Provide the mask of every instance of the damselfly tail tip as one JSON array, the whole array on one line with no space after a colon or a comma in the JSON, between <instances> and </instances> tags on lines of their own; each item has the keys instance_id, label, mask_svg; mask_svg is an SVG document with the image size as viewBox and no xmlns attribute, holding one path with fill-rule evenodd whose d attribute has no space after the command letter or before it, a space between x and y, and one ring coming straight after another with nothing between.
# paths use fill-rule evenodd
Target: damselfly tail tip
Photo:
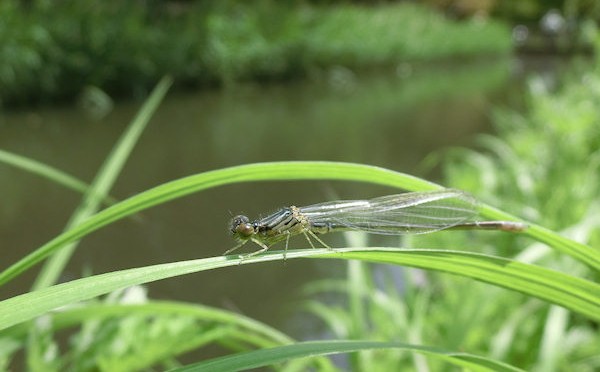
<instances>
[{"instance_id":1,"label":"damselfly tail tip","mask_svg":"<svg viewBox=\"0 0 600 372\"><path fill-rule=\"evenodd\" d=\"M506 221L501 224L501 230L504 231L508 232L517 233L525 231L529 227L527 224L520 222L510 221Z\"/></svg>"}]
</instances>

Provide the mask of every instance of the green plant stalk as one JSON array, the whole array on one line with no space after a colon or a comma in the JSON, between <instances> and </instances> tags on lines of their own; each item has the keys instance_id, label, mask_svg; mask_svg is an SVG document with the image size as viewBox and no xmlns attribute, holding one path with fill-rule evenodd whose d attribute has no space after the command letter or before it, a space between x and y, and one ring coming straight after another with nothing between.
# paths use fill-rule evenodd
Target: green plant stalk
<instances>
[{"instance_id":1,"label":"green plant stalk","mask_svg":"<svg viewBox=\"0 0 600 372\"><path fill-rule=\"evenodd\" d=\"M600 320L600 285L595 283L556 271L499 257L461 251L410 249L386 248L336 248L334 252L327 249L288 250L287 259L306 257L320 258L357 259L366 261L416 267L441 271L471 278L520 292L564 307L594 320ZM112 272L84 278L23 294L0 302L0 331L65 305L89 299L119 289L181 275L238 265L243 261L237 256L223 256L163 264ZM269 251L262 255L243 259L244 264L249 263L282 260L284 252L280 251Z\"/></svg>"},{"instance_id":2,"label":"green plant stalk","mask_svg":"<svg viewBox=\"0 0 600 372\"><path fill-rule=\"evenodd\" d=\"M157 85L136 116L122 135L99 170L88 191L71 217L65 229L67 231L83 222L96 212L100 205L100 201L107 196L130 154L149 121L163 99L172 83L172 77L164 77ZM79 241L73 241L60 249L46 262L35 281L33 290L50 286L56 282L73 253Z\"/></svg>"},{"instance_id":3,"label":"green plant stalk","mask_svg":"<svg viewBox=\"0 0 600 372\"><path fill-rule=\"evenodd\" d=\"M351 316L354 321L352 323L354 327L350 331L350 339L357 339L359 335L365 334L366 320L367 319L365 306L363 299L363 293L365 293L366 279L364 271L364 263L356 260L349 260L347 264L347 268L349 311ZM360 366L360 354L355 354L351 356L351 364L354 370L358 370Z\"/></svg>"},{"instance_id":4,"label":"green plant stalk","mask_svg":"<svg viewBox=\"0 0 600 372\"><path fill-rule=\"evenodd\" d=\"M401 349L425 354L432 357L439 358L451 364L464 367L470 370L479 371L521 371L520 369L489 359L470 354L448 351L436 348L392 342L385 342L354 340L338 340L334 341L318 341L306 342L247 352L221 357L171 370L173 372L211 371L215 372L226 371L238 371L267 366L287 361L296 358L354 352L366 350L381 349Z\"/></svg>"},{"instance_id":5,"label":"green plant stalk","mask_svg":"<svg viewBox=\"0 0 600 372\"><path fill-rule=\"evenodd\" d=\"M0 273L0 285L5 284L58 249L112 222L142 210L198 191L228 184L256 181L289 180L342 180L367 182L410 190L434 190L442 188L438 185L412 176L378 167L352 163L299 161L297 162L280 162L248 164L206 172L165 183L134 196L97 213L70 230L64 232L23 258ZM523 234L551 243L554 248L578 259L596 270L600 270L600 253L587 246L562 237L551 231L532 225ZM517 218L488 206L480 205L481 216L493 218L499 216L511 220L518 220Z\"/></svg>"}]
</instances>

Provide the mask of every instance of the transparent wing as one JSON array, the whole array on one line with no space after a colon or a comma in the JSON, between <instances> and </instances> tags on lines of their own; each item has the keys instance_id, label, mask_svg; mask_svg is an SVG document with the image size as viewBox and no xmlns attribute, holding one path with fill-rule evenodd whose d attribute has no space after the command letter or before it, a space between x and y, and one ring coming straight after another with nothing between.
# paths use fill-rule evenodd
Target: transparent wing
<instances>
[{"instance_id":1,"label":"transparent wing","mask_svg":"<svg viewBox=\"0 0 600 372\"><path fill-rule=\"evenodd\" d=\"M427 233L459 225L473 220L477 216L476 201L470 196L462 191L448 189L439 191L406 193L381 197L369 200L358 200L336 201L322 203L300 208L300 213L306 217L312 226L330 231L341 230L360 230L372 233L392 235Z\"/></svg>"}]
</instances>

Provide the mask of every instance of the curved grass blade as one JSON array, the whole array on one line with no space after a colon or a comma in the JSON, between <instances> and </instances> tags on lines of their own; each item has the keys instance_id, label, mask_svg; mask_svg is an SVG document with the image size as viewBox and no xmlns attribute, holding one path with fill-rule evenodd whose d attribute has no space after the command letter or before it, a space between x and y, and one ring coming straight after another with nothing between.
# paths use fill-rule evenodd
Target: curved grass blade
<instances>
[{"instance_id":1,"label":"curved grass blade","mask_svg":"<svg viewBox=\"0 0 600 372\"><path fill-rule=\"evenodd\" d=\"M287 251L287 259L303 257L357 259L366 261L402 265L442 271L471 278L520 292L566 308L595 320L600 320L600 285L595 283L545 268L488 255L444 250L429 250L386 248L336 248L334 253L327 249L310 249ZM118 289L159 280L171 277L240 264L239 256L221 256L216 257L163 264L112 272L76 280L20 295L0 302L0 330L24 322L58 307L92 298ZM283 251L274 251L244 259L243 263L271 261L283 259Z\"/></svg>"},{"instance_id":2,"label":"curved grass blade","mask_svg":"<svg viewBox=\"0 0 600 372\"><path fill-rule=\"evenodd\" d=\"M57 249L90 233L110 223L147 208L202 190L228 184L256 181L289 180L341 180L369 182L414 191L438 190L442 186L405 174L378 167L351 163L327 162L301 162L280 162L251 164L210 171L165 183L129 198L98 213L74 228L61 234L0 273L0 285L6 283L46 257ZM587 246L565 239L554 233L548 232L545 237L551 237L562 243L553 247L574 256L595 269L600 270L600 253ZM505 215L507 219L519 221L514 217L487 206L481 206L481 214L487 218L499 213ZM539 232L539 228L533 226L522 233L536 238L530 231Z\"/></svg>"},{"instance_id":3,"label":"curved grass blade","mask_svg":"<svg viewBox=\"0 0 600 372\"><path fill-rule=\"evenodd\" d=\"M205 172L166 183L136 195L97 213L70 230L64 232L23 258L0 273L0 285L4 284L39 262L58 249L110 223L150 207L202 190L228 184L243 182L274 180L307 179L329 179L367 181L392 186L408 188L435 189L435 185L412 176L395 172L382 168L358 164L327 162L277 162L273 163L252 164Z\"/></svg>"},{"instance_id":4,"label":"curved grass blade","mask_svg":"<svg viewBox=\"0 0 600 372\"><path fill-rule=\"evenodd\" d=\"M90 187L89 192L85 194L80 204L71 217L66 227L67 231L87 219L97 211L100 204L100 199L107 196L121 170L150 119L167 92L172 83L172 78L167 76L162 79L157 85L125 132L123 133L102 165ZM79 242L73 241L65 245L48 260L40 272L34 284L34 289L46 287L55 283L72 255Z\"/></svg>"},{"instance_id":5,"label":"curved grass blade","mask_svg":"<svg viewBox=\"0 0 600 372\"><path fill-rule=\"evenodd\" d=\"M48 179L58 184L75 191L84 194L89 191L89 185L83 181L58 169L32 159L0 149L0 162L19 168ZM105 197L103 200L107 205L114 204L116 200L110 197Z\"/></svg>"},{"instance_id":6,"label":"curved grass blade","mask_svg":"<svg viewBox=\"0 0 600 372\"><path fill-rule=\"evenodd\" d=\"M94 321L117 317L142 316L183 316L197 319L198 321L219 323L223 327L231 327L236 332L230 332L234 336L239 334L246 344L262 348L294 343L296 341L282 332L266 324L238 313L203 305L169 301L152 301L142 304L115 304L97 303L65 309L52 314L51 328L53 332L80 325L87 321L94 320ZM28 322L22 323L0 332L1 336L19 340L25 339L35 319ZM316 361L323 370L332 370L331 362L326 358L322 358Z\"/></svg>"},{"instance_id":7,"label":"curved grass blade","mask_svg":"<svg viewBox=\"0 0 600 372\"><path fill-rule=\"evenodd\" d=\"M383 349L398 349L420 353L443 360L451 364L477 371L521 371L520 369L489 359L466 353L453 352L435 348L417 345L413 345L396 342L387 342L352 340L337 340L333 341L311 341L241 353L213 359L206 361L171 370L173 372L212 371L216 372L225 371L239 371L268 366L298 358L355 352L366 350Z\"/></svg>"},{"instance_id":8,"label":"curved grass blade","mask_svg":"<svg viewBox=\"0 0 600 372\"><path fill-rule=\"evenodd\" d=\"M600 320L600 285L596 283L549 269L500 257L461 251L420 249L422 250L383 248L364 248L359 251L344 251L341 257L351 259L359 259L364 261L408 266L440 271L471 278L516 291L556 304L596 320ZM330 253L320 257L337 258L341 256Z\"/></svg>"},{"instance_id":9,"label":"curved grass blade","mask_svg":"<svg viewBox=\"0 0 600 372\"><path fill-rule=\"evenodd\" d=\"M278 330L256 320L240 314L218 308L197 304L192 304L169 301L151 301L143 304L87 304L82 307L76 307L53 313L51 326L54 331L76 326L87 320L95 320L134 315L145 316L175 315L192 317L204 321L214 321L240 327L264 336L266 340L272 341L262 346L273 346L277 344L286 344L294 342L294 340ZM10 328L2 332L3 336L20 339L26 336L29 331L30 321Z\"/></svg>"}]
</instances>

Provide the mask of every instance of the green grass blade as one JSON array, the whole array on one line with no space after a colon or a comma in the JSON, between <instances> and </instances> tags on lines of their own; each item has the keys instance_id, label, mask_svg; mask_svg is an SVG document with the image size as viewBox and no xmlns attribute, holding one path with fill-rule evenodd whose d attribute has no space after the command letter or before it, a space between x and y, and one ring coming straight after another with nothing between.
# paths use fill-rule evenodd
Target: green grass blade
<instances>
[{"instance_id":1,"label":"green grass blade","mask_svg":"<svg viewBox=\"0 0 600 372\"><path fill-rule=\"evenodd\" d=\"M555 271L498 257L472 253L441 250L428 250L380 248L337 248L335 254L326 249L309 249L288 251L287 258L313 257L353 259L409 266L442 271L471 278L521 292L564 307L595 320L600 320L600 285ZM236 265L240 263L238 256L222 256L209 258L163 264L112 272L81 279L26 293L0 302L0 329L4 329L28 320L64 305L89 299L118 289L181 275ZM277 251L246 259L243 263L283 260L283 252Z\"/></svg>"},{"instance_id":2,"label":"green grass blade","mask_svg":"<svg viewBox=\"0 0 600 372\"><path fill-rule=\"evenodd\" d=\"M38 175L65 187L83 194L89 191L89 185L83 181L58 169L52 167L45 164L17 154L2 150L0 150L0 162L13 166L20 169L28 171L34 174ZM106 204L113 204L116 200L109 198L105 198L104 200Z\"/></svg>"},{"instance_id":3,"label":"green grass blade","mask_svg":"<svg viewBox=\"0 0 600 372\"><path fill-rule=\"evenodd\" d=\"M423 250L384 248L370 248L357 251L345 251L341 256L347 259L358 259L366 261L415 267L431 270L441 271L471 278L516 291L556 304L596 320L600 320L600 285L596 283L553 270L500 257L461 251L439 250ZM329 254L328 258L339 258L341 255Z\"/></svg>"},{"instance_id":4,"label":"green grass blade","mask_svg":"<svg viewBox=\"0 0 600 372\"><path fill-rule=\"evenodd\" d=\"M147 208L202 190L223 185L242 182L295 179L335 179L344 180L367 181L410 189L418 187L422 189L435 189L435 185L417 178L377 167L347 163L323 162L276 162L272 163L253 164L221 169L202 173L166 183L141 193L108 208L89 218L75 227L61 234L0 273L0 285L4 284L48 256L58 249L112 222Z\"/></svg>"},{"instance_id":5,"label":"green grass blade","mask_svg":"<svg viewBox=\"0 0 600 372\"><path fill-rule=\"evenodd\" d=\"M489 359L465 353L453 352L430 347L393 342L364 341L356 340L336 340L334 341L312 341L235 354L206 361L171 370L173 372L211 371L215 372L226 371L238 371L261 367L270 366L298 358L336 354L379 349L397 349L418 352L447 361L448 363L478 371L520 371L520 369Z\"/></svg>"},{"instance_id":6,"label":"green grass blade","mask_svg":"<svg viewBox=\"0 0 600 372\"><path fill-rule=\"evenodd\" d=\"M98 172L95 178L80 204L71 217L67 225L66 230L73 228L88 218L98 210L101 200L107 196L130 154L149 121L167 92L172 83L172 78L166 77L159 82L134 119L120 138ZM49 286L56 282L78 244L78 241L74 241L64 246L51 257L43 267L32 288L37 289Z\"/></svg>"},{"instance_id":7,"label":"green grass blade","mask_svg":"<svg viewBox=\"0 0 600 372\"><path fill-rule=\"evenodd\" d=\"M296 342L292 338L278 330L266 324L238 313L203 305L169 301L151 301L143 304L118 304L96 303L64 309L52 314L51 329L55 332L80 325L91 320L96 321L115 317L148 316L156 317L165 316L182 316L194 318L198 321L219 323L223 327L233 327L230 329L237 329L236 333L240 333L246 345L252 345L259 348L271 347ZM22 323L0 332L0 336L16 340L22 340L29 334L32 324L36 321L35 319L28 322ZM324 358L316 362L325 370L332 368L328 359Z\"/></svg>"},{"instance_id":8,"label":"green grass blade","mask_svg":"<svg viewBox=\"0 0 600 372\"><path fill-rule=\"evenodd\" d=\"M265 324L241 314L209 306L168 301L151 301L143 304L89 304L85 306L62 310L52 315L52 329L56 331L75 326L90 320L99 320L109 318L135 315L144 316L176 315L193 317L203 321L213 321L240 327L264 336L272 341L267 346L273 346L277 344L285 344L295 342L292 338L277 330ZM3 336L20 339L28 334L32 322L25 322L1 332Z\"/></svg>"},{"instance_id":9,"label":"green grass blade","mask_svg":"<svg viewBox=\"0 0 600 372\"><path fill-rule=\"evenodd\" d=\"M143 192L110 207L98 213L74 228L63 233L0 273L0 285L4 284L46 257L57 249L90 233L110 223L142 210L198 191L228 184L256 181L291 180L339 180L367 182L410 190L438 190L441 186L415 177L383 168L359 164L332 162L292 162L257 163L232 167L202 173L169 182ZM572 242L567 253L574 251L583 252L580 256L582 261L600 271L600 254L585 246ZM491 207L482 206L482 214L489 218ZM561 238L557 234L551 233L554 237ZM565 247L556 246L557 250ZM530 234L528 229L524 234Z\"/></svg>"}]
</instances>

